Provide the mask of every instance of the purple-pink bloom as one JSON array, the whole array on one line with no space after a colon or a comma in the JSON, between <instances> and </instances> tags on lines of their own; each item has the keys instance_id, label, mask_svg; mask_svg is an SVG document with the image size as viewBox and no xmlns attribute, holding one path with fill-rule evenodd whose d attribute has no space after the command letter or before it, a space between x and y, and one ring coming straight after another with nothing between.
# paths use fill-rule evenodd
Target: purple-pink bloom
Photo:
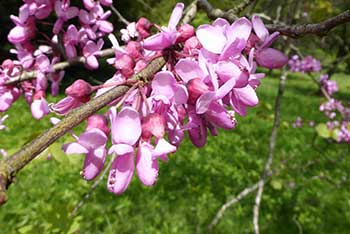
<instances>
[{"instance_id":1,"label":"purple-pink bloom","mask_svg":"<svg viewBox=\"0 0 350 234\"><path fill-rule=\"evenodd\" d=\"M184 7L184 3L177 3L172 13L167 27L162 26L164 27L161 28L161 32L154 35L145 39L143 45L144 49L155 51L159 51L169 47L175 44L179 34L176 29L176 27L180 20L183 12Z\"/></svg>"}]
</instances>

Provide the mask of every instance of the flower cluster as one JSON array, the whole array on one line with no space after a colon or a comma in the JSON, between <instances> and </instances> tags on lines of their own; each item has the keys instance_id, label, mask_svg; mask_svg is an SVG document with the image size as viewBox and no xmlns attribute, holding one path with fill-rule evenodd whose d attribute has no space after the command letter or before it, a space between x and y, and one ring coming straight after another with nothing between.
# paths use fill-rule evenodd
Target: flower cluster
<instances>
[{"instance_id":1,"label":"flower cluster","mask_svg":"<svg viewBox=\"0 0 350 234\"><path fill-rule=\"evenodd\" d=\"M89 69L97 69L99 65L97 59L104 44L103 37L113 31L113 25L106 19L111 15L111 11L105 11L102 6L108 7L112 4L112 0L83 0L84 9L80 9L75 6L71 6L70 0L24 0L24 4L20 7L18 16L11 15L11 19L16 26L9 32L8 37L9 42L16 48L10 51L17 56L17 60L7 60L2 63L0 71L0 112L6 111L17 98L23 93L27 101L31 106L31 110L34 118L39 119L49 113L48 103L45 98L49 80L51 84L51 91L52 95L58 95L59 85L64 76L64 71L56 72L54 68L55 64L63 60L72 60L79 56L83 56L86 60L86 67ZM30 72L36 72L38 78L28 81L22 82L15 86L5 85L5 83L13 78L21 75L23 71ZM46 25L53 25L52 30L48 31Z\"/></svg>"},{"instance_id":2,"label":"flower cluster","mask_svg":"<svg viewBox=\"0 0 350 234\"><path fill-rule=\"evenodd\" d=\"M108 154L117 155L112 164L107 183L108 190L116 194L122 194L127 188L135 171L141 182L147 186L153 185L157 178L159 169L158 160L168 161L168 154L176 151L187 132L192 143L197 147L203 147L206 143L208 132L215 137L218 133L218 129L232 129L237 125L236 114L243 116L247 114L247 109L258 104L258 98L255 91L265 74L255 72L257 64L269 68L276 68L285 65L288 60L281 52L269 46L278 38L278 32L270 35L259 17L254 15L251 21L242 17L230 25L226 20L219 18L210 25L201 25L196 31L190 24L178 25L185 5L178 3L174 9L167 26L160 27L143 18L122 30L122 40L126 42L126 46L120 46L116 38L109 36L115 49L115 57L107 61L116 68L116 72L113 77L100 86L91 86L82 80L78 80L66 90L67 97L53 106L53 110L62 114L77 106L71 103L80 103L90 98L93 92L98 96L117 85L127 84L132 87L124 96L112 102L109 110L104 116L96 115L89 118L86 129L75 141L62 147L66 153L82 153L86 155L82 176L87 180L94 179L102 169ZM163 70L155 74L151 82L147 83L130 80L131 76L144 68L152 59L165 54L169 60ZM109 134L111 135L112 146L106 150ZM159 30L156 34L150 35L153 27Z\"/></svg>"},{"instance_id":3,"label":"flower cluster","mask_svg":"<svg viewBox=\"0 0 350 234\"><path fill-rule=\"evenodd\" d=\"M317 125L315 125L314 121L310 121L309 126L312 127L316 127L316 130L319 129L318 131L323 131L320 135L327 138L331 138L335 139L339 143L350 143L350 102L348 105L344 105L341 101L336 99L334 95L339 89L336 80L330 80L329 74L321 74L319 80L319 84L324 93L324 95L328 100L320 105L319 110L324 113L325 117L328 119L326 123L320 123ZM301 72L306 73L319 72L321 69L321 65L319 61L311 56L306 56L304 59L300 60L298 55L294 55L288 62L291 72ZM294 128L299 128L303 126L303 121L301 117L297 117L296 121L292 124ZM323 133L327 131L327 134Z\"/></svg>"},{"instance_id":4,"label":"flower cluster","mask_svg":"<svg viewBox=\"0 0 350 234\"><path fill-rule=\"evenodd\" d=\"M316 59L309 55L302 59L300 59L298 55L293 55L289 61L288 62L289 67L292 72L301 72L305 73L310 72L318 72L322 69L320 61Z\"/></svg>"},{"instance_id":5,"label":"flower cluster","mask_svg":"<svg viewBox=\"0 0 350 234\"><path fill-rule=\"evenodd\" d=\"M335 80L330 80L328 75L326 74L322 74L319 80L322 88L331 96L336 92L338 91L338 86Z\"/></svg>"},{"instance_id":6,"label":"flower cluster","mask_svg":"<svg viewBox=\"0 0 350 234\"><path fill-rule=\"evenodd\" d=\"M109 104L109 110L104 114L94 115L87 119L86 130L79 136L73 135L76 141L63 146L63 150L68 154L78 153L86 154L82 174L86 180L92 180L99 174L104 166L107 155L116 155L111 167L107 184L108 190L116 194L122 194L127 188L135 171L142 183L147 186L153 185L157 179L159 167L158 160L168 161L168 154L175 152L184 138L186 131L194 146L203 147L206 143L208 133L216 137L219 128L227 130L232 129L237 125L236 115L246 116L248 108L258 105L256 90L265 74L256 72L257 65L270 69L283 67L289 59L281 52L269 46L279 37L278 31L270 35L259 16L254 15L251 20L240 18L231 24L224 19L219 18L212 23L199 26L197 30L189 24L178 25L185 6L180 2L174 8L167 26L159 26L144 18L130 24L120 32L125 45L121 46L112 34L108 35L116 55L106 61L116 69L115 74L102 85L94 86L81 79L77 80L65 90L66 97L49 107L51 111L64 116L75 108L119 85L130 85L129 91ZM27 1L20 12L21 24L17 25L17 29L10 33L9 39L14 42L20 51L24 44L29 44L36 35L35 24L40 14L40 19L46 19L51 11L55 11L57 18L53 31L54 37L49 41L56 46L60 45L57 35L63 35L64 54L60 54L51 46L44 52L28 51L33 61L27 64L25 69L38 71L37 80L23 82L19 86L0 86L7 88L3 93L10 93L15 99L24 90L28 99L34 98L32 109L34 117L40 118L50 110L44 100L48 77L57 77L56 84L62 76L53 71L52 65L66 56L69 60L79 55L85 56L87 68L94 69L98 67L97 57L103 45L102 36L114 30L106 19L110 13L104 12L102 6L109 6L112 1L84 1L84 9L79 10L70 6L70 1L45 1ZM150 82L131 79L133 75L141 71L153 60L160 56L166 57L167 62L163 69L154 75ZM3 81L19 74L23 68L23 61L16 61L3 65ZM78 16L80 28L66 22ZM45 5L36 8L29 6L38 2ZM25 32L23 37L18 37L17 31ZM112 146L107 148L110 137ZM40 11L46 7L45 15ZM27 94L34 90L34 95Z\"/></svg>"}]
</instances>

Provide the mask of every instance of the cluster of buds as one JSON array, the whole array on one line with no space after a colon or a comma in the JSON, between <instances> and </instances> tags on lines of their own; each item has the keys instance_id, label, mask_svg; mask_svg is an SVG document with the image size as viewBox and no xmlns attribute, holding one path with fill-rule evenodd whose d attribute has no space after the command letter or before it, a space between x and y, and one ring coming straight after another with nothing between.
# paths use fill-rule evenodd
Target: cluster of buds
<instances>
[{"instance_id":1,"label":"cluster of buds","mask_svg":"<svg viewBox=\"0 0 350 234\"><path fill-rule=\"evenodd\" d=\"M333 94L339 90L338 87L337 82L334 80L330 80L328 74L322 74L319 79L321 86L328 94L328 95L332 96Z\"/></svg>"},{"instance_id":2,"label":"cluster of buds","mask_svg":"<svg viewBox=\"0 0 350 234\"><path fill-rule=\"evenodd\" d=\"M322 67L320 61L316 59L309 55L302 59L300 59L298 55L295 55L291 57L291 58L288 62L289 67L292 72L301 72L305 73L310 72L317 72L321 71Z\"/></svg>"},{"instance_id":3,"label":"cluster of buds","mask_svg":"<svg viewBox=\"0 0 350 234\"><path fill-rule=\"evenodd\" d=\"M71 5L69 0L24 0L24 4L20 7L18 16L11 15L11 20L15 23L15 27L9 32L8 37L9 42L16 48L10 51L17 56L17 60L7 60L2 63L0 70L0 111L6 111L17 98L23 93L27 101L31 106L32 115L38 120L49 113L48 103L45 98L49 80L51 84L51 94L54 96L58 94L60 84L64 76L64 71L56 72L53 66L57 63L64 60L72 60L79 56L83 56L86 60L86 67L89 69L97 69L99 65L96 56L99 56L104 43L103 37L113 31L113 24L106 19L111 15L111 11L105 11L102 6L107 7L112 5L112 0L102 0L98 1L88 0L84 0L82 9ZM4 84L14 78L19 76L24 72L36 72L37 76L34 80L22 82L14 86ZM53 25L52 30L48 31L46 25Z\"/></svg>"},{"instance_id":4,"label":"cluster of buds","mask_svg":"<svg viewBox=\"0 0 350 234\"><path fill-rule=\"evenodd\" d=\"M325 95L328 100L320 105L319 110L324 113L324 114L327 119L326 125L328 129L332 134L328 134L338 141L338 143L350 143L350 106L343 105L342 101L336 99L334 95L339 89L336 80L330 80L329 74L321 74L319 80L320 87L327 93ZM305 59L300 60L298 55L294 55L288 62L291 72L299 72L308 73L319 72L321 69L321 65L320 61L316 59L309 55L304 58ZM298 128L302 127L303 123L301 117L297 117L296 121L292 124L294 128ZM313 127L317 126L314 121L310 121L309 127Z\"/></svg>"}]
</instances>

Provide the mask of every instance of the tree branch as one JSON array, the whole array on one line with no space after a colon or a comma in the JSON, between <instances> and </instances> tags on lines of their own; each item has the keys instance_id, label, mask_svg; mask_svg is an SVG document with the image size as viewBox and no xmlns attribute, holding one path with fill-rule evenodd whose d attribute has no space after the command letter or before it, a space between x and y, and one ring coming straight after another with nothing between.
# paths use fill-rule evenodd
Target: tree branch
<instances>
[{"instance_id":1,"label":"tree branch","mask_svg":"<svg viewBox=\"0 0 350 234\"><path fill-rule=\"evenodd\" d=\"M350 22L350 12L348 9L347 11L318 23L299 25L284 25L280 24L274 25L266 25L266 26L270 32L274 32L277 31L284 35L294 38L302 37L302 36L310 34L320 35L324 35L326 34L332 29L340 25Z\"/></svg>"},{"instance_id":2,"label":"tree branch","mask_svg":"<svg viewBox=\"0 0 350 234\"><path fill-rule=\"evenodd\" d=\"M327 34L333 28L346 23L350 22L350 12L348 9L347 11L318 23L299 25L270 24L266 25L267 29L271 32L279 31L281 35L283 35L294 38L302 37L302 36L310 34L321 35ZM236 12L238 7L225 11L215 8L206 0L198 0L198 7L205 11L210 19L224 18L231 22L235 21L238 18L236 14L240 11Z\"/></svg>"},{"instance_id":3,"label":"tree branch","mask_svg":"<svg viewBox=\"0 0 350 234\"><path fill-rule=\"evenodd\" d=\"M186 9L184 15L182 19L182 23L190 23L195 17L197 13L197 4L198 0L194 0Z\"/></svg>"},{"instance_id":4,"label":"tree branch","mask_svg":"<svg viewBox=\"0 0 350 234\"><path fill-rule=\"evenodd\" d=\"M0 161L0 205L6 202L6 190L13 180L17 173L40 153L68 131L78 125L88 117L128 91L129 87L127 86L117 86L100 96L93 99L79 108L73 110L63 119L57 124L51 128L34 140L26 145L12 156ZM160 70L166 64L166 58L162 56L151 61L147 67L139 73L134 75L131 79L134 80L141 80L147 82L152 78L153 74Z\"/></svg>"},{"instance_id":5,"label":"tree branch","mask_svg":"<svg viewBox=\"0 0 350 234\"><path fill-rule=\"evenodd\" d=\"M27 71L29 72L24 71L18 76L12 78L6 82L5 81L5 85L9 85L13 84L27 80L29 80L37 77L37 71ZM76 58L69 61L66 61L58 63L52 66L54 71L58 71L63 70L73 65L81 63L84 64L86 61L85 57L81 56ZM108 57L112 56L116 53L115 52L114 48L107 48L109 49L102 50L100 55L98 56L101 57Z\"/></svg>"},{"instance_id":6,"label":"tree branch","mask_svg":"<svg viewBox=\"0 0 350 234\"><path fill-rule=\"evenodd\" d=\"M119 21L125 24L125 25L129 25L130 23L113 5L110 6L110 7L113 12L117 15Z\"/></svg>"},{"instance_id":7,"label":"tree branch","mask_svg":"<svg viewBox=\"0 0 350 234\"><path fill-rule=\"evenodd\" d=\"M274 121L272 130L269 143L269 155L267 160L265 164L264 171L262 175L262 179L258 182L258 189L253 210L253 219L254 233L259 234L259 223L258 225L259 217L259 210L264 187L266 178L271 174L271 166L273 161L275 148L276 144L278 130L280 123L280 116L282 97L283 97L286 81L287 72L284 70L280 78L279 88L275 103Z\"/></svg>"}]
</instances>

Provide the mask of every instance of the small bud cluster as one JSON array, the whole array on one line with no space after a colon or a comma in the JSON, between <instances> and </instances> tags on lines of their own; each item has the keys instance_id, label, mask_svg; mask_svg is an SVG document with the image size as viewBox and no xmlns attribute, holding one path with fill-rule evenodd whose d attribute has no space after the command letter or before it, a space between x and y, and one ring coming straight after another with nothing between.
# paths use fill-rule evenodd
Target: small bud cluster
<instances>
[{"instance_id":1,"label":"small bud cluster","mask_svg":"<svg viewBox=\"0 0 350 234\"><path fill-rule=\"evenodd\" d=\"M324 113L325 117L328 119L326 125L330 133L331 134L327 134L334 139L339 143L350 143L350 103L344 105L342 101L336 99L334 95L339 89L336 80L330 80L330 77L326 74L320 74L319 84L321 88L325 93L325 96L328 100L320 105L319 110ZM298 55L294 55L289 61L288 63L292 72L301 72L306 73L319 72L321 69L321 62L311 56L306 56L304 59L300 60ZM303 123L301 117L297 117L296 121L293 123L293 127L298 128L302 127ZM317 127L314 121L310 121L309 127Z\"/></svg>"}]
</instances>

